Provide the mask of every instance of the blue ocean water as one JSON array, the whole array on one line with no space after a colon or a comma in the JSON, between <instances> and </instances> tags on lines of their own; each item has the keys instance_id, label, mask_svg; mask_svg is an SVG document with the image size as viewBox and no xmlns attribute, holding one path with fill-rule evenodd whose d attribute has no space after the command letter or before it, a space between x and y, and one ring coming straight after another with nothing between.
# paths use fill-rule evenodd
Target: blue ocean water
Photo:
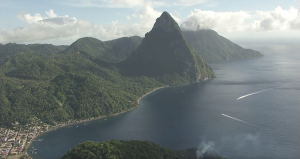
<instances>
[{"instance_id":1,"label":"blue ocean water","mask_svg":"<svg viewBox=\"0 0 300 159\"><path fill-rule=\"evenodd\" d=\"M33 142L32 146L37 149L37 154L30 154L33 159L50 159L59 158L69 150L79 143L86 141L103 141L115 139L120 140L149 140L166 147L177 149L181 149L206 146L210 149L229 159L255 159L260 158L271 159L300 159L300 150L300 77L300 56L297 47L291 46L252 46L265 54L264 58L259 58L210 64L218 78L183 86L169 87L158 90L141 99L141 103L138 108L117 116L91 122L86 125L82 124L61 128L55 131L49 132L39 137L42 141Z\"/></svg>"}]
</instances>

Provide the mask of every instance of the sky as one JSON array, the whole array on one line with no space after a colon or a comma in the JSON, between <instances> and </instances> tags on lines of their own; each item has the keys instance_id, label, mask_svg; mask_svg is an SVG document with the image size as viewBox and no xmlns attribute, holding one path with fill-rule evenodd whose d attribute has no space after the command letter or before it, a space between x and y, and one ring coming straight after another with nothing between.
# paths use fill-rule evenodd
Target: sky
<instances>
[{"instance_id":1,"label":"sky","mask_svg":"<svg viewBox=\"0 0 300 159\"><path fill-rule=\"evenodd\" d=\"M169 12L183 30L195 30L199 27L203 29L213 29L226 38L241 45L246 44L298 44L300 40L300 0L193 0L166 0L162 1L156 0L53 0L49 1L41 0L0 0L0 44L13 43L22 43L26 44L35 43L48 43L56 45L69 45L76 40L82 37L94 37L100 40L105 41L123 37L138 35L142 37L151 30L156 19L160 16L163 11Z\"/></svg>"}]
</instances>

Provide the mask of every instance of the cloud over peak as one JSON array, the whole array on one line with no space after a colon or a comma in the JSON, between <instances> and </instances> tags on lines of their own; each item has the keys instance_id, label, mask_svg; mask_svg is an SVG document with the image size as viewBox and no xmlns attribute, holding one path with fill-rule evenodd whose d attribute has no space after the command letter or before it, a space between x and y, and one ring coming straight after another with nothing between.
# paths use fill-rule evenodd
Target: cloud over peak
<instances>
[{"instance_id":1,"label":"cloud over peak","mask_svg":"<svg viewBox=\"0 0 300 159\"><path fill-rule=\"evenodd\" d=\"M243 24L245 20L246 19L250 17L250 16L251 15L244 11L234 12L223 12L207 11L203 11L199 9L194 9L190 14L186 20L181 24L181 28L184 29L190 30L205 29L212 29L225 31L235 31L243 29Z\"/></svg>"},{"instance_id":2,"label":"cloud over peak","mask_svg":"<svg viewBox=\"0 0 300 159\"><path fill-rule=\"evenodd\" d=\"M38 13L32 14L34 15L29 14L17 15L17 18L27 23L27 27L13 29L9 30L0 30L0 43L6 43L13 42L24 43L33 42L50 41L56 39L54 43L59 44L64 44L75 41L77 39L83 37L91 36L103 40L109 40L126 36L134 36L132 35L144 36L145 33L151 29L156 19L156 18L160 16L162 12L156 10L152 7L152 3L148 2L150 3L145 3L144 8L135 12L133 16L137 21L133 25L129 26L119 24L118 20L112 21L110 25L92 24L90 22L82 20L77 20L77 18L66 15L62 16L57 15L52 9L45 12L46 16L44 17ZM173 16L175 20L179 21L180 19Z\"/></svg>"},{"instance_id":3,"label":"cloud over peak","mask_svg":"<svg viewBox=\"0 0 300 159\"><path fill-rule=\"evenodd\" d=\"M90 36L104 40L109 40L126 36L131 36L135 35L142 36L152 28L155 21L162 13L162 12L155 9L153 1L141 0L136 0L136 4L143 3L143 7L136 9L129 15L121 15L125 19L129 19L134 23L131 25L124 25L116 19L112 20L110 24L106 25L98 24L92 24L88 21L83 20L79 20L75 17L72 17L68 15L58 15L51 9L47 11L43 15L39 13L31 14L20 14L15 16L27 24L25 27L5 30L0 29L0 43L16 42L21 43L43 42L57 44L68 44L79 38ZM298 9L291 7L288 9L284 9L279 6L271 11L262 11L248 12L244 11L228 12L219 12L208 10L204 10L196 9L192 10L185 20L181 20L172 14L171 15L179 24L181 23L180 27L187 30L208 29L212 29L224 35L231 33L237 35L242 35L242 32L246 32L250 34L255 32L259 33L277 30L285 32L289 31L300 32L300 15L298 15ZM194 2L200 3L205 1L202 0L175 0L174 2ZM125 0L115 0L112 2L117 2L126 5ZM96 2L101 1L109 3L111 2L108 0L93 0ZM180 15L180 13L176 11L176 15ZM92 0L88 0L85 2L89 2Z\"/></svg>"},{"instance_id":4,"label":"cloud over peak","mask_svg":"<svg viewBox=\"0 0 300 159\"><path fill-rule=\"evenodd\" d=\"M202 29L208 28L223 32L238 31L258 31L281 30L300 30L300 17L298 13L298 9L292 7L288 10L283 9L279 6L274 9L275 10L269 11L257 11L253 14L249 13L245 11L231 12L226 12L204 11L197 9L193 10L185 21L181 25L182 28L191 30Z\"/></svg>"}]
</instances>

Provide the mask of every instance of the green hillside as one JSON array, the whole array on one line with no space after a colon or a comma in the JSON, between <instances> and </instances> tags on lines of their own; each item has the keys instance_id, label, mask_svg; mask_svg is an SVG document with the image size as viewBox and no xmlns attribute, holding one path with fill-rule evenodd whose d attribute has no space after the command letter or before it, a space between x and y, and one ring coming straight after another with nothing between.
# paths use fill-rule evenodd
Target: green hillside
<instances>
[{"instance_id":1,"label":"green hillside","mask_svg":"<svg viewBox=\"0 0 300 159\"><path fill-rule=\"evenodd\" d=\"M137 140L125 141L111 140L113 141L107 141L102 143L96 142L87 142L79 144L64 155L61 159L198 159L196 154L197 149L193 148L185 150L172 150L148 141L141 141ZM223 159L222 157L214 153L205 153L199 158L204 159Z\"/></svg>"},{"instance_id":2,"label":"green hillside","mask_svg":"<svg viewBox=\"0 0 300 159\"><path fill-rule=\"evenodd\" d=\"M126 111L136 106L138 98L152 89L166 85L184 84L201 79L213 77L213 73L209 66L201 59L200 55L196 54L185 41L178 26L168 13L163 13L162 17L166 20L154 25L155 30L149 33L138 48L128 59L132 60L133 56L141 54L143 58L149 58L150 63L146 63L147 59L139 59L147 65L140 65L140 61L136 61L135 65L128 65L126 63L112 63L129 55L141 39L138 37L122 38L106 42L102 42L93 38L83 38L78 40L62 51L64 46L57 47L52 45L35 44L30 46L14 44L1 45L1 47L6 46L15 45L9 54L5 51L1 53L0 62L0 126L9 126L16 121L23 125L27 123L31 118L36 117L47 123L53 123L75 119L85 119L93 117L106 116ZM171 21L174 32L170 32L159 28ZM144 68L143 72L139 72L133 76L130 74L124 74L124 70L132 73L136 71L135 67L140 67ZM145 50L142 53L145 44L155 48L154 52ZM164 40L162 44L152 42L162 40L156 35L161 35ZM20 47L24 47L24 52L12 50ZM157 56L156 52L163 55L154 59L152 55ZM159 74L153 74L156 69ZM175 41L176 45L170 45ZM150 43L146 42L150 38ZM159 68L164 71L159 72Z\"/></svg>"},{"instance_id":3,"label":"green hillside","mask_svg":"<svg viewBox=\"0 0 300 159\"><path fill-rule=\"evenodd\" d=\"M29 44L27 45L23 44L10 43L3 45L1 43L0 48L0 58L2 58L6 56L9 56L14 55L18 53L25 53L32 52L46 54L51 54L56 53L65 49L68 47L64 45L58 46L57 46L50 44Z\"/></svg>"},{"instance_id":4,"label":"green hillside","mask_svg":"<svg viewBox=\"0 0 300 159\"><path fill-rule=\"evenodd\" d=\"M260 52L249 49L245 49L240 46L221 36L216 32L212 30L198 30L196 31L182 31L183 34L189 44L193 47L196 52L200 54L203 59L208 62L224 61L241 59L248 58L260 57L264 56Z\"/></svg>"},{"instance_id":5,"label":"green hillside","mask_svg":"<svg viewBox=\"0 0 300 159\"><path fill-rule=\"evenodd\" d=\"M46 59L51 57L60 51L64 50L68 46L56 46L49 44L27 44L29 45L21 44L9 43L5 45L0 45L0 65L9 65L9 67L20 67L29 62L34 61L40 59Z\"/></svg>"},{"instance_id":6,"label":"green hillside","mask_svg":"<svg viewBox=\"0 0 300 159\"><path fill-rule=\"evenodd\" d=\"M82 52L86 52L90 54L91 56L98 57L106 61L114 62L118 62L123 60L127 58L131 53L134 50L139 46L142 40L142 38L137 36L133 36L131 37L125 37L113 40L103 42L95 38L89 37L81 38L76 41L69 46L68 48L61 52L62 54L73 53Z\"/></svg>"},{"instance_id":7,"label":"green hillside","mask_svg":"<svg viewBox=\"0 0 300 159\"><path fill-rule=\"evenodd\" d=\"M82 119L101 116L105 116L124 111L129 109L137 105L136 101L138 97L142 95L156 87L165 85L153 78L145 77L137 77L133 78L121 76L116 67L107 63L95 58L90 58L87 53L65 54L46 59L41 59L25 64L24 66L15 68L5 64L1 66L0 77L0 117L1 125L9 126L14 121L18 121L24 125L30 118L35 116L47 123L53 123L59 121L66 121L72 119Z\"/></svg>"}]
</instances>

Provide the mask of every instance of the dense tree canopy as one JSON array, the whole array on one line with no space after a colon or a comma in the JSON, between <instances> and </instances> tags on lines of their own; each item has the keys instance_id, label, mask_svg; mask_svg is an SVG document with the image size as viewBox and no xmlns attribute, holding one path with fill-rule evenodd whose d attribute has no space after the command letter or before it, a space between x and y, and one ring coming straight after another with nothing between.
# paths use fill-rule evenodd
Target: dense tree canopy
<instances>
[{"instance_id":1,"label":"dense tree canopy","mask_svg":"<svg viewBox=\"0 0 300 159\"><path fill-rule=\"evenodd\" d=\"M140 76L136 77L122 76L114 63L107 62L100 57L96 57L88 53L82 51L80 52L71 52L66 54L52 53L39 53L25 52L23 53L17 52L10 56L6 55L2 59L0 74L0 117L1 125L9 126L12 122L17 121L23 124L27 123L30 118L37 117L47 123L53 123L59 121L67 121L71 119L83 119L101 116L105 116L125 111L137 105L137 99L147 92L157 87L163 86L167 84L181 84L190 82L189 80L178 75L167 75L154 77ZM14 62L13 59L21 59Z\"/></svg>"},{"instance_id":2,"label":"dense tree canopy","mask_svg":"<svg viewBox=\"0 0 300 159\"><path fill-rule=\"evenodd\" d=\"M61 53L63 54L81 52L87 52L92 56L97 57L101 57L101 59L106 61L113 62L118 62L123 60L127 58L131 53L134 50L139 46L142 40L142 38L137 36L134 36L130 37L123 37L121 38L108 41L101 41L95 38L90 37L86 37L78 39L78 40L73 43L66 49L60 52Z\"/></svg>"},{"instance_id":3,"label":"dense tree canopy","mask_svg":"<svg viewBox=\"0 0 300 159\"><path fill-rule=\"evenodd\" d=\"M86 142L79 144L64 155L61 159L197 159L197 149L193 148L185 150L175 150L169 149L151 142L147 141L134 140L128 141L110 140L112 141L107 141L102 143L96 142ZM214 153L206 153L201 156L198 156L198 159L223 159L222 157Z\"/></svg>"},{"instance_id":4,"label":"dense tree canopy","mask_svg":"<svg viewBox=\"0 0 300 159\"><path fill-rule=\"evenodd\" d=\"M121 76L116 67L106 62L101 62L101 59L94 58L87 53L82 52L78 53L57 54L45 59L38 57L28 60L25 64L18 66L6 62L1 65L0 76L0 107L1 111L0 118L2 125L10 125L13 121L18 121L24 125L30 118L35 116L48 123L52 123L58 121L66 121L72 119L82 119L101 116L105 116L124 111L137 105L136 99L152 89L164 85L155 78L143 77L137 77L133 78Z\"/></svg>"},{"instance_id":5,"label":"dense tree canopy","mask_svg":"<svg viewBox=\"0 0 300 159\"><path fill-rule=\"evenodd\" d=\"M145 43L142 43L137 53L131 54L141 42L141 37L136 37L122 38L105 42L92 38L81 38L68 47L62 46L56 46L45 44L34 44L30 45L16 44L12 44L0 45L0 126L7 126L16 121L22 124L26 124L31 117L37 117L47 123L53 123L75 119L84 119L102 116L107 116L125 111L137 105L137 99L144 94L152 89L166 85L173 85L184 84L209 77L215 76L209 66L201 59L200 55L195 54L182 36L181 32L177 24L168 13L163 13L159 25L155 24L154 28L158 27L151 36L149 46L155 48L154 52L146 49L142 52ZM136 59L134 56L143 58L137 58L143 62L134 63L134 68L129 65L122 65L116 62L124 59L130 55L129 59ZM123 74L123 70L129 70L133 73L137 68L146 66L147 70L137 76L131 76L127 74ZM165 21L171 21L170 29L175 29L174 32L169 33L169 28L159 31L159 27L164 26ZM172 49L171 43L176 41L176 49ZM162 53L162 56L157 57L155 52ZM157 74L153 74L153 72L161 72ZM150 63L145 64L150 59ZM147 40L147 36L143 41Z\"/></svg>"}]
</instances>

